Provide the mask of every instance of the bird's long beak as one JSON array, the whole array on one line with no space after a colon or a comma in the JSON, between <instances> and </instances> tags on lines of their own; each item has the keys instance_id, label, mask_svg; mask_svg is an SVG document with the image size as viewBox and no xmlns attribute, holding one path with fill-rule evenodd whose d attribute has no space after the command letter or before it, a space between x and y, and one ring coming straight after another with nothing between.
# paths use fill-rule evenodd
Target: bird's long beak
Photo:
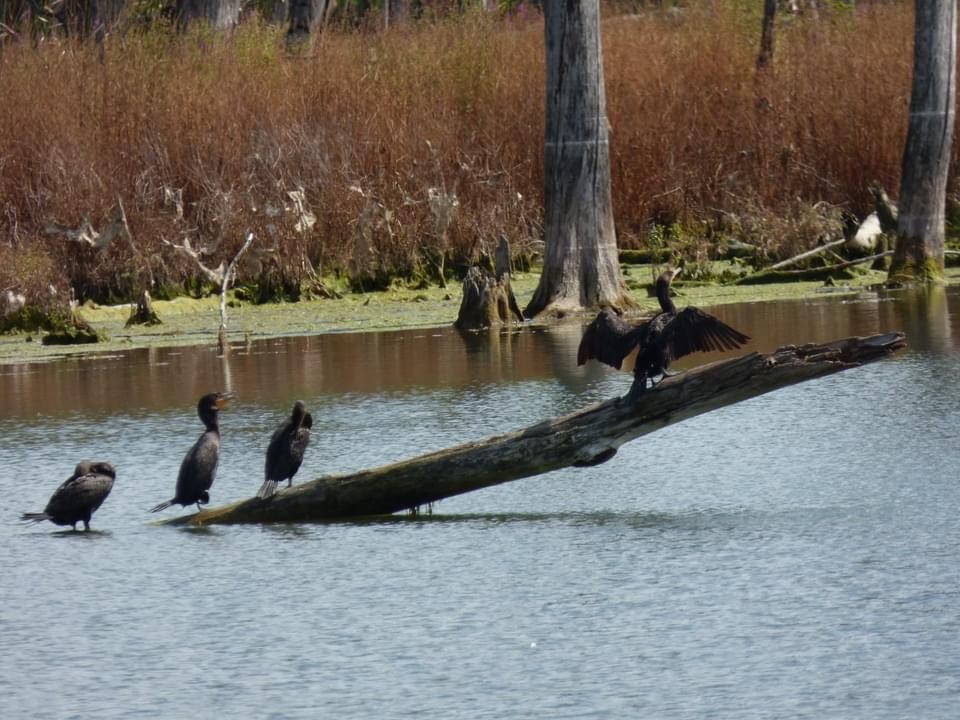
<instances>
[{"instance_id":1,"label":"bird's long beak","mask_svg":"<svg viewBox=\"0 0 960 720\"><path fill-rule=\"evenodd\" d=\"M225 408L228 404L234 397L234 393L225 393L219 394L216 401L216 405L217 409L221 409Z\"/></svg>"},{"instance_id":2,"label":"bird's long beak","mask_svg":"<svg viewBox=\"0 0 960 720\"><path fill-rule=\"evenodd\" d=\"M677 267L673 272L672 277L674 278L682 273L683 268L681 267Z\"/></svg>"}]
</instances>

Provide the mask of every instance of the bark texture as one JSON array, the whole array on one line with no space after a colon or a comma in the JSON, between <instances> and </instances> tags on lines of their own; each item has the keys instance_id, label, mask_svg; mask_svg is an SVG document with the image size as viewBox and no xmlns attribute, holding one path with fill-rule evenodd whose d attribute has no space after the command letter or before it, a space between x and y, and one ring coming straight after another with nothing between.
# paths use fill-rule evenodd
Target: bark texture
<instances>
[{"instance_id":1,"label":"bark texture","mask_svg":"<svg viewBox=\"0 0 960 720\"><path fill-rule=\"evenodd\" d=\"M690 417L802 381L852 368L884 357L905 346L903 333L890 333L863 338L848 338L825 344L783 347L769 354L754 353L704 366L667 378L645 393L641 402L631 405L614 399L520 430L477 442L471 442L388 465L344 475L323 477L280 492L265 502L256 498L174 519L164 524L199 526L230 523L306 522L355 516L388 514L419 507L451 496L569 466L592 466L612 458L623 443ZM251 477L251 489L259 486Z\"/></svg>"},{"instance_id":2,"label":"bark texture","mask_svg":"<svg viewBox=\"0 0 960 720\"><path fill-rule=\"evenodd\" d=\"M758 70L762 70L770 65L772 61L774 50L774 42L775 20L777 5L777 0L765 0L762 24L760 47L756 65Z\"/></svg>"},{"instance_id":3,"label":"bark texture","mask_svg":"<svg viewBox=\"0 0 960 720\"><path fill-rule=\"evenodd\" d=\"M893 282L929 282L941 278L944 265L945 204L955 111L956 37L956 0L916 0L916 18L912 91L907 138L903 156L896 249L888 277Z\"/></svg>"},{"instance_id":4,"label":"bark texture","mask_svg":"<svg viewBox=\"0 0 960 720\"><path fill-rule=\"evenodd\" d=\"M288 29L286 39L288 46L298 46L308 42L315 31L322 30L330 4L330 0L289 0Z\"/></svg>"},{"instance_id":5,"label":"bark texture","mask_svg":"<svg viewBox=\"0 0 960 720\"><path fill-rule=\"evenodd\" d=\"M628 308L634 305L621 275L618 259L610 187L609 130L606 109L599 24L598 0L564 0L545 3L546 79L545 194L545 246L544 265L538 287L524 314L529 318L547 311L559 314L600 307Z\"/></svg>"},{"instance_id":6,"label":"bark texture","mask_svg":"<svg viewBox=\"0 0 960 720\"><path fill-rule=\"evenodd\" d=\"M455 327L462 330L470 330L494 327L515 321L523 323L524 317L520 310L510 284L510 257L509 242L502 237L495 253L495 269L493 274L475 265L469 269L463 283L463 295Z\"/></svg>"},{"instance_id":7,"label":"bark texture","mask_svg":"<svg viewBox=\"0 0 960 720\"><path fill-rule=\"evenodd\" d=\"M219 31L238 25L241 10L243 6L241 0L176 0L175 12L178 24L185 29L193 20L204 20Z\"/></svg>"}]
</instances>

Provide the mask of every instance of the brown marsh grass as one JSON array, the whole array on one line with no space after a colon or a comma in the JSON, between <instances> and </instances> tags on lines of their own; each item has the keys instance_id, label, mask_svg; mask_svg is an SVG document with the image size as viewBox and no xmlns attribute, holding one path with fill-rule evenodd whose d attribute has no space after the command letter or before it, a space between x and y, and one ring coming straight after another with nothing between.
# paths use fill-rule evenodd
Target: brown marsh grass
<instances>
[{"instance_id":1,"label":"brown marsh grass","mask_svg":"<svg viewBox=\"0 0 960 720\"><path fill-rule=\"evenodd\" d=\"M341 271L361 286L383 285L392 277L436 277L443 262L476 261L506 235L520 253L535 253L541 237L544 81L542 21L504 20L476 13L435 23L392 28L389 32L329 32L308 53L286 55L281 30L251 21L226 36L195 29L184 37L161 31L110 35L101 61L95 46L63 41L3 45L0 55L0 289L13 288L39 302L49 284L97 299L128 298L147 283L157 291L188 286L198 278L193 262L167 245L190 241L213 267L239 247L248 229L258 236L241 280L294 288L315 272ZM735 11L733 3L715 2L678 12L606 17L603 32L615 214L621 247L643 247L652 223L700 226L753 209L784 216L821 200L861 214L869 209L868 182L877 180L896 193L911 74L912 12L909 4L858 6L857 12L780 23L774 66L761 78L754 71L760 23ZM53 225L103 227L121 200L132 235L100 251L46 231ZM790 253L809 239L772 235L764 240L772 256ZM300 188L305 202L300 211L290 193Z\"/></svg>"}]
</instances>

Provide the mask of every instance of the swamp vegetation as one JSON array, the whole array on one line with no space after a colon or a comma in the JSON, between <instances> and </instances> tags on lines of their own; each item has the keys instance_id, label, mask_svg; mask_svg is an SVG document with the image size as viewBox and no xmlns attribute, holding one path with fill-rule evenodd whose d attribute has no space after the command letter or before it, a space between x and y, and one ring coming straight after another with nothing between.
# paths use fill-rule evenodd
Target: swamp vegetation
<instances>
[{"instance_id":1,"label":"swamp vegetation","mask_svg":"<svg viewBox=\"0 0 960 720\"><path fill-rule=\"evenodd\" d=\"M237 270L237 299L257 303L346 295L344 316L327 327L357 327L373 292L443 299L470 264L489 262L500 237L510 238L516 269L527 272L543 253L544 21L534 14L469 12L434 21L410 22L382 31L333 30L301 54L285 53L282 30L252 18L230 33L215 33L197 23L183 34L155 25L117 28L100 45L51 35L35 43L5 37L0 48L0 269L0 330L43 331L73 316L68 303L130 304L147 288L154 298L204 310L213 288L198 266L214 268L234 256L249 231L257 238ZM646 261L684 263L688 280L730 282L847 233L874 208L867 183L879 182L896 198L910 90L912 16L910 6L866 3L813 18L787 18L780 24L775 62L760 76L755 71L759 16L736 2L692 3L681 10L624 14L620 6L603 5L602 37L611 141L612 198L619 246ZM153 338L170 334L185 314L156 303L163 324L142 331ZM96 327L102 312L112 337L115 310L81 310ZM810 262L822 265L838 262L826 255ZM441 323L455 315L440 304Z\"/></svg>"}]
</instances>

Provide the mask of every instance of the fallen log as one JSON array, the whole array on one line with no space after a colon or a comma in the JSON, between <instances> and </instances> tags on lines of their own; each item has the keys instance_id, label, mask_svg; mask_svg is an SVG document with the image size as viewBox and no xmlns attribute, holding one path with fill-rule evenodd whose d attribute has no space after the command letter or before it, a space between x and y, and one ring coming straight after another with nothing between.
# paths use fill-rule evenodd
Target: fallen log
<instances>
[{"instance_id":1,"label":"fallen log","mask_svg":"<svg viewBox=\"0 0 960 720\"><path fill-rule=\"evenodd\" d=\"M863 338L853 337L828 343L783 347L769 354L754 353L698 367L665 379L633 406L614 399L518 431L429 453L415 458L348 474L324 477L288 488L267 500L252 499L168 520L162 524L201 526L234 523L304 522L383 514L415 509L448 497L569 466L592 466L611 459L622 444L671 424L776 389L878 360L906 346L904 333L895 332Z\"/></svg>"}]
</instances>

